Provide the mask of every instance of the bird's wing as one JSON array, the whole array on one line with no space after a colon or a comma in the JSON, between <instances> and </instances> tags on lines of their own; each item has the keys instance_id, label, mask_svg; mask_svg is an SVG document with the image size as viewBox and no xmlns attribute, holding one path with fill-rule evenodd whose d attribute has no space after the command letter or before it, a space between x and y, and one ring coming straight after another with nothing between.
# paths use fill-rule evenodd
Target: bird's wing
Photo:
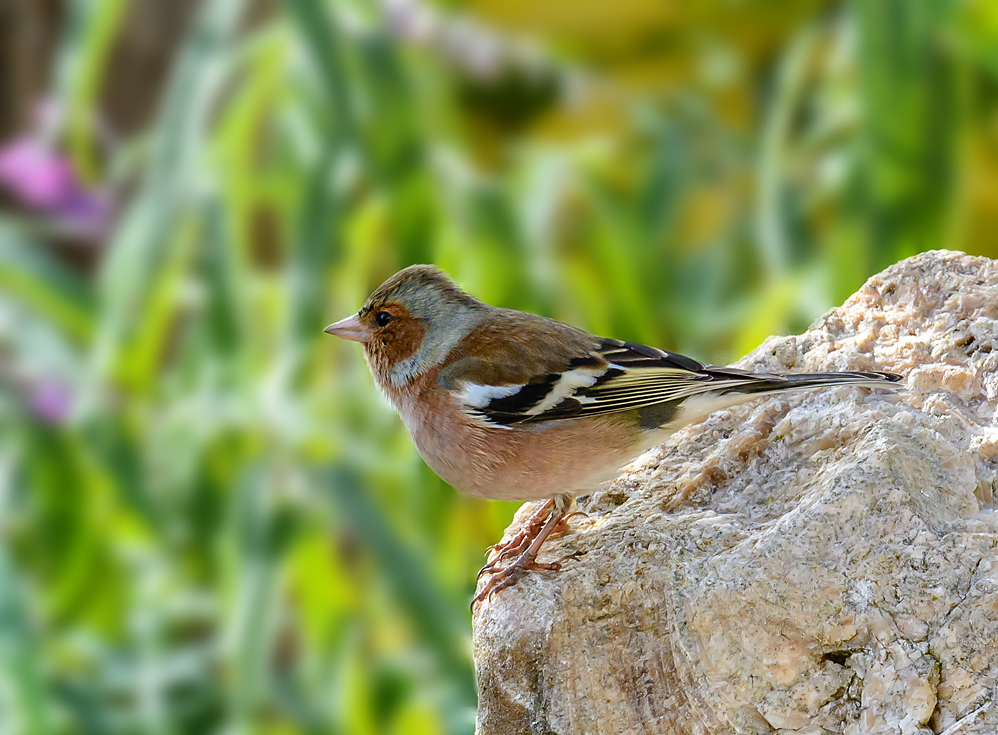
<instances>
[{"instance_id":1,"label":"bird's wing","mask_svg":"<svg viewBox=\"0 0 998 735\"><path fill-rule=\"evenodd\" d=\"M732 369L710 367L677 353L612 339L602 339L576 356L558 361L526 377L519 362L499 363L469 357L450 365L440 381L469 415L491 426L504 426L614 413L679 401L693 395L773 380L783 380L780 376L748 373Z\"/></svg>"}]
</instances>

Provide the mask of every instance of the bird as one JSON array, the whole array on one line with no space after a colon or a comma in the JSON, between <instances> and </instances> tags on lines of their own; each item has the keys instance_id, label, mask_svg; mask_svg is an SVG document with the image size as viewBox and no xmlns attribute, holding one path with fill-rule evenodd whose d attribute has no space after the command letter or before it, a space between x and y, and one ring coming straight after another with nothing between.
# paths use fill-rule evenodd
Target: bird
<instances>
[{"instance_id":1,"label":"bird","mask_svg":"<svg viewBox=\"0 0 998 735\"><path fill-rule=\"evenodd\" d=\"M575 497L592 492L640 454L661 443L677 430L718 410L768 394L848 384L878 388L894 388L903 378L891 372L763 373L710 365L671 351L594 334L547 317L489 305L466 293L435 265L412 265L392 275L371 293L357 313L326 326L324 332L363 344L365 358L376 384L401 417L422 459L444 481L474 498L541 502L518 533L506 542L489 547L490 556L479 575L491 575L472 601L472 607L513 584L528 570L559 570L563 561L543 564L536 559L543 543L552 533L565 531Z\"/></svg>"}]
</instances>

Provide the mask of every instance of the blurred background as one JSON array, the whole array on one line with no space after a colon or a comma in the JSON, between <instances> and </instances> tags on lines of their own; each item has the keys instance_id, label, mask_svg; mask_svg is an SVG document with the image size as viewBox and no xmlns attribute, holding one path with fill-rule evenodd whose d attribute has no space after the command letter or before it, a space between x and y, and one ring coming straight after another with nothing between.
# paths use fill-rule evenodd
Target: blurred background
<instances>
[{"instance_id":1,"label":"blurred background","mask_svg":"<svg viewBox=\"0 0 998 735\"><path fill-rule=\"evenodd\" d=\"M888 264L922 250L944 247L998 257L998 3L961 1L563 0L0 0L0 733L385 733L470 735L475 701L468 606L485 546L498 540L517 506L466 499L431 475L369 377L359 346L323 335L323 326L356 310L370 290L397 269L415 262L436 262L484 301L554 316L598 333L668 347L717 364L735 360L771 334L798 332Z\"/></svg>"}]
</instances>

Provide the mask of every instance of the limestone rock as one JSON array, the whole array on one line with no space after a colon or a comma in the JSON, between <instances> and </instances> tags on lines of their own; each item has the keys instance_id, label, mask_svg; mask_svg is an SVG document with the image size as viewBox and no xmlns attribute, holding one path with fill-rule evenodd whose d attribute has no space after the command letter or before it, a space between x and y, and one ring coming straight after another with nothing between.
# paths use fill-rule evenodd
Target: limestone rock
<instances>
[{"instance_id":1,"label":"limestone rock","mask_svg":"<svg viewBox=\"0 0 998 735\"><path fill-rule=\"evenodd\" d=\"M768 398L716 413L635 461L615 483L579 502L589 517L573 519L569 533L545 545L542 561L573 555L560 573L531 573L478 608L473 621L479 689L478 735L793 733L994 735L998 730L998 451L998 262L939 250L911 258L870 279L859 292L800 336L769 339L738 366L775 372L880 369L903 373L907 387L896 395L848 387Z\"/></svg>"}]
</instances>

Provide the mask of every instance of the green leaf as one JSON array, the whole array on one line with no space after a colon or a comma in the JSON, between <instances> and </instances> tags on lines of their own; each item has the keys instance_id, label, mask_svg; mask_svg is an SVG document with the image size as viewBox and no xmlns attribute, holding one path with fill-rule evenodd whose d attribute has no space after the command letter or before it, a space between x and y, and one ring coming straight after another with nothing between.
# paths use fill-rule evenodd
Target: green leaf
<instances>
[{"instance_id":1,"label":"green leaf","mask_svg":"<svg viewBox=\"0 0 998 735\"><path fill-rule=\"evenodd\" d=\"M0 286L51 320L73 338L82 342L87 340L96 327L96 302L90 285L53 258L41 244L0 222Z\"/></svg>"},{"instance_id":2,"label":"green leaf","mask_svg":"<svg viewBox=\"0 0 998 735\"><path fill-rule=\"evenodd\" d=\"M406 548L384 519L383 514L371 501L365 478L344 464L329 468L321 477L321 484L328 489L336 511L364 541L369 551L374 557L382 574L390 583L403 609L409 613L422 638L431 644L449 678L456 683L461 682L460 697L465 704L474 703L476 697L472 682L466 637L462 634L467 625L467 618L456 614L455 610L443 603L443 597L412 550Z\"/></svg>"},{"instance_id":3,"label":"green leaf","mask_svg":"<svg viewBox=\"0 0 998 735\"><path fill-rule=\"evenodd\" d=\"M868 246L873 257L867 271L875 271L919 251L946 246L952 233L956 169L956 147L966 119L966 92L960 70L939 42L939 28L955 6L950 0L925 0L913 3L902 0L854 1L852 5L859 37L859 63L864 114L864 204Z\"/></svg>"},{"instance_id":4,"label":"green leaf","mask_svg":"<svg viewBox=\"0 0 998 735\"><path fill-rule=\"evenodd\" d=\"M99 374L107 371L130 338L143 334L141 320L146 313L148 296L156 290L156 284L170 255L170 248L178 220L194 198L204 194L204 182L200 180L197 155L210 126L212 107L225 86L225 54L242 13L245 0L210 0L203 7L184 43L170 80L153 140L151 162L141 190L123 217L101 271L99 285L104 313L95 356L95 368Z\"/></svg>"},{"instance_id":5,"label":"green leaf","mask_svg":"<svg viewBox=\"0 0 998 735\"><path fill-rule=\"evenodd\" d=\"M53 732L53 719L48 695L43 680L40 641L29 623L24 587L4 545L0 545L0 681L5 681L10 695L9 700L0 699L0 706L11 707L4 714L5 725L14 725L14 731L42 735Z\"/></svg>"}]
</instances>

